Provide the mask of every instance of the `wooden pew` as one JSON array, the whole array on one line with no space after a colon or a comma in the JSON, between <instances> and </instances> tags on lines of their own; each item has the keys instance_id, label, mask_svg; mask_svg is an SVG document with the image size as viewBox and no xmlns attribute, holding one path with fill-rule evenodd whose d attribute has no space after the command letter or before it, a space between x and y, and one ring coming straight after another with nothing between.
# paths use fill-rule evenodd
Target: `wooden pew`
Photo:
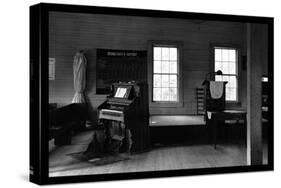
<instances>
[{"instance_id":1,"label":"wooden pew","mask_svg":"<svg viewBox=\"0 0 281 188\"><path fill-rule=\"evenodd\" d=\"M73 130L78 128L84 124L85 124L87 117L87 109L85 104L82 104L74 103L57 109L53 109L49 110L49 140L54 138L55 140L55 145L62 145L71 144L71 138Z\"/></svg>"}]
</instances>

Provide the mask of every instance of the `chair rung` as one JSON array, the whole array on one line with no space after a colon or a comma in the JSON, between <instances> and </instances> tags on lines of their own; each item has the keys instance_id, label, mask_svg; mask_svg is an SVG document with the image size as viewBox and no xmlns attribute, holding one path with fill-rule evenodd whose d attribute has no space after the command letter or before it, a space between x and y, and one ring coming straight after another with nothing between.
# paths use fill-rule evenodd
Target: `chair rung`
<instances>
[{"instance_id":1,"label":"chair rung","mask_svg":"<svg viewBox=\"0 0 281 188\"><path fill-rule=\"evenodd\" d=\"M196 92L197 106L197 114L200 115L204 115L205 113L205 107L204 103L205 97L205 92L204 88L196 88Z\"/></svg>"}]
</instances>

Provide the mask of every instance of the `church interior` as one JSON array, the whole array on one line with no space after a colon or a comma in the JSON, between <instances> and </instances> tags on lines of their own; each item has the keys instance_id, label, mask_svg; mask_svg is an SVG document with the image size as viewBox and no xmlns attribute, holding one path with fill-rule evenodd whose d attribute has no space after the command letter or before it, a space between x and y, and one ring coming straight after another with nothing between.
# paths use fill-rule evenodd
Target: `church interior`
<instances>
[{"instance_id":1,"label":"church interior","mask_svg":"<svg viewBox=\"0 0 281 188\"><path fill-rule=\"evenodd\" d=\"M269 60L268 24L230 21L160 17L62 12L52 11L49 15L49 164L49 177L97 174L174 170L256 165L265 165L269 163L269 133L272 129L269 120Z\"/></svg>"}]
</instances>

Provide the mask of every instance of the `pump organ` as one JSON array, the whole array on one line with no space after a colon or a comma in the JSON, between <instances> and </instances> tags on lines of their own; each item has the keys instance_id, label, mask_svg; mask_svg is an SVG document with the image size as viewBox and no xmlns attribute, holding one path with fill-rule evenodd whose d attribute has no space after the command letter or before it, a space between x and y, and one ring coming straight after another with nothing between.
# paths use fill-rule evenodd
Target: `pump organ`
<instances>
[{"instance_id":1,"label":"pump organ","mask_svg":"<svg viewBox=\"0 0 281 188\"><path fill-rule=\"evenodd\" d=\"M143 151L148 149L149 145L149 130L148 123L149 119L148 106L148 92L146 83L141 83L130 82L126 83L116 83L112 84L111 89L111 94L108 96L106 101L101 104L98 108L98 116L99 122L105 126L106 134L107 138L107 142L114 141L119 141L120 145L119 152L138 152Z\"/></svg>"}]
</instances>

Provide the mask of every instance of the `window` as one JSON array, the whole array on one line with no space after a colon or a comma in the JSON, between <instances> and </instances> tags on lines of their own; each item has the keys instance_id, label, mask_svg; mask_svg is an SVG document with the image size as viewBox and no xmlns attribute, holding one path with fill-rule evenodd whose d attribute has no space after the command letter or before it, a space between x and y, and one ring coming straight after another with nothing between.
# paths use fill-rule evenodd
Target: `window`
<instances>
[{"instance_id":1,"label":"window","mask_svg":"<svg viewBox=\"0 0 281 188\"><path fill-rule=\"evenodd\" d=\"M214 67L215 71L221 70L223 73L223 75L216 75L215 78L216 81L227 81L226 88L226 101L230 101L237 102L238 100L238 51L236 48L226 47L215 47L214 50Z\"/></svg>"},{"instance_id":2,"label":"window","mask_svg":"<svg viewBox=\"0 0 281 188\"><path fill-rule=\"evenodd\" d=\"M154 45L153 48L153 101L156 102L178 102L179 100L179 83L178 85L179 79L179 65L179 51L177 47L169 45L161 46Z\"/></svg>"}]
</instances>

